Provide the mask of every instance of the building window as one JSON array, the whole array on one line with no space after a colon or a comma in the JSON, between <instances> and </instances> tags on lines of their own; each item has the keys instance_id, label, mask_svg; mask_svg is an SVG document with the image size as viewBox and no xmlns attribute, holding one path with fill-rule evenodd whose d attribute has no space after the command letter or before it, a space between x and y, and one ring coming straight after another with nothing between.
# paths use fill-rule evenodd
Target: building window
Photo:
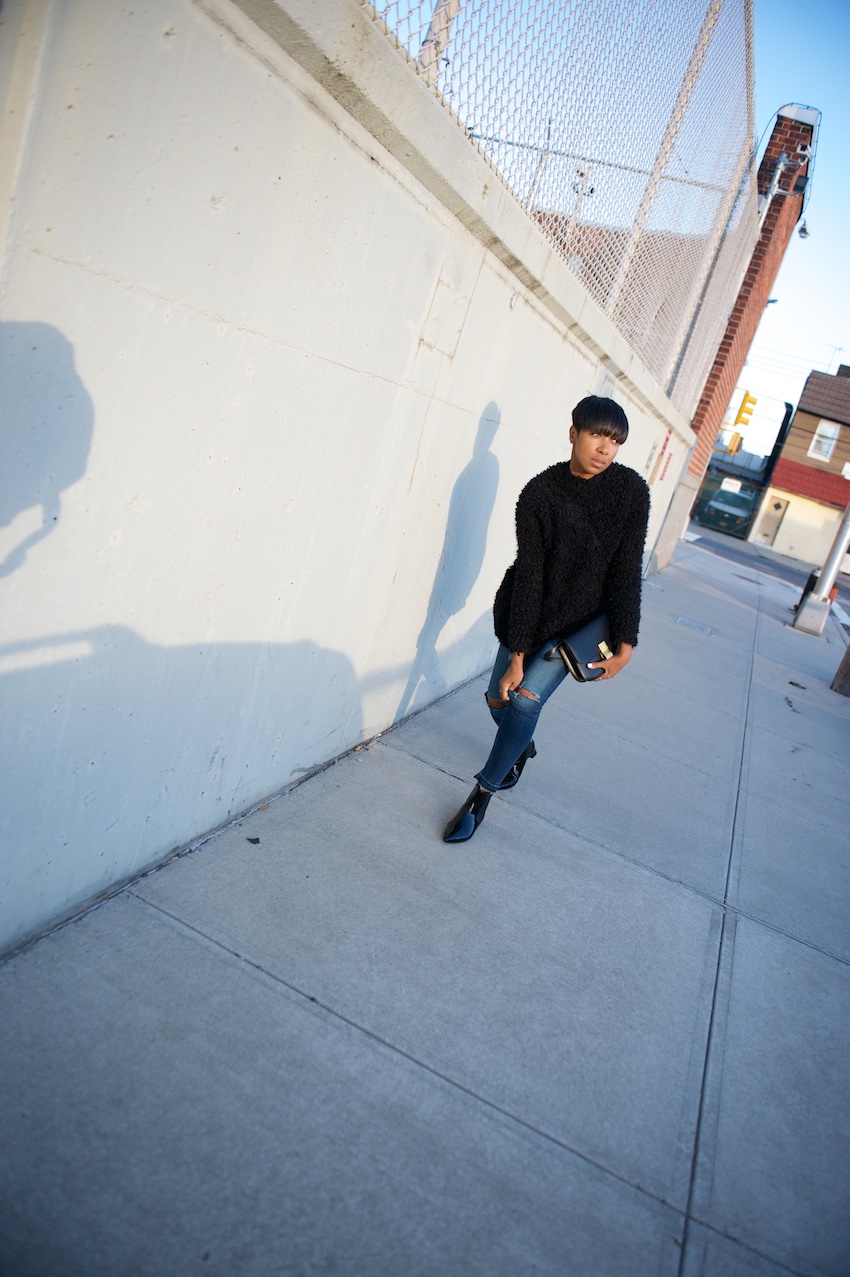
<instances>
[{"instance_id":1,"label":"building window","mask_svg":"<svg viewBox=\"0 0 850 1277\"><path fill-rule=\"evenodd\" d=\"M807 453L808 457L821 461L828 462L832 457L840 432L840 426L833 422L821 420L813 437Z\"/></svg>"}]
</instances>

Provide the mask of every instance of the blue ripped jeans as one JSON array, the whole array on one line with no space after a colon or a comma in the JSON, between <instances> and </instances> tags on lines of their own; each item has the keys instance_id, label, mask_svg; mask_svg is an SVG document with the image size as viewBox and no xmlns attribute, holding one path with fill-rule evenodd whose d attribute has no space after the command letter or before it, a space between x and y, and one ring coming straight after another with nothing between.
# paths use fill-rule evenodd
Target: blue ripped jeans
<instances>
[{"instance_id":1,"label":"blue ripped jeans","mask_svg":"<svg viewBox=\"0 0 850 1277\"><path fill-rule=\"evenodd\" d=\"M550 640L525 658L522 685L535 699L510 690L508 704L497 709L489 703L490 699L500 700L499 681L504 675L511 661L511 653L504 645L500 645L486 696L490 713L498 729L490 755L476 778L483 788L492 791L498 790L506 776L532 739L542 707L567 675L567 670L559 654L552 660L545 659L547 653L551 653L556 645Z\"/></svg>"}]
</instances>

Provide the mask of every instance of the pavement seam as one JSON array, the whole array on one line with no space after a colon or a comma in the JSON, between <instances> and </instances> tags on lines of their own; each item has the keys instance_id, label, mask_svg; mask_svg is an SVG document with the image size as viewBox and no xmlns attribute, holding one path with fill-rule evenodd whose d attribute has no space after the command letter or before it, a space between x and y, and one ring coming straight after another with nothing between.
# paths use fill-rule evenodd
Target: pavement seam
<instances>
[{"instance_id":1,"label":"pavement seam","mask_svg":"<svg viewBox=\"0 0 850 1277\"><path fill-rule=\"evenodd\" d=\"M516 808L525 816L543 823L568 835L585 846L611 855L643 870L651 876L678 887L697 897L713 904L723 905L722 899L683 880L670 876L638 859L569 827L550 816L542 815L531 807L525 807L512 790L508 805ZM468 785L468 780L409 749L391 745L396 752L462 784ZM388 742L380 741L383 746Z\"/></svg>"},{"instance_id":2,"label":"pavement seam","mask_svg":"<svg viewBox=\"0 0 850 1277\"><path fill-rule=\"evenodd\" d=\"M509 805L518 809L523 816L540 822L569 836L584 847L609 855L672 887L679 888L692 897L724 910L726 914L749 921L843 965L850 965L850 960L748 910L733 904L724 896L716 895L683 880L672 876L617 848L596 840L552 818L523 805L515 791L511 791ZM395 752L424 765L441 774L465 784L465 779L410 750L391 745ZM738 808L735 801L729 841L735 838ZM746 724L742 734L741 755L743 759L743 739L746 733ZM388 745L384 740L375 744ZM729 872L727 864L727 885L729 880Z\"/></svg>"},{"instance_id":3,"label":"pavement seam","mask_svg":"<svg viewBox=\"0 0 850 1277\"><path fill-rule=\"evenodd\" d=\"M699 1172L706 1159L705 1144L707 1134L707 1105L710 1076L714 1071L714 1061L719 1049L721 1061L725 1049L725 1028L729 989L721 987L721 976L728 961L728 983L730 987L734 953L734 940L737 924L737 912L729 907L728 900L736 842L735 836L741 801L741 787L750 732L750 707L757 643L761 623L762 601L762 586L758 584L758 613L753 631L746 701L742 717L744 726L740 741L734 805L730 831L723 899L717 902L722 911L721 928L702 1074L692 1155L690 1180L686 1205L682 1247L680 1256L679 1277L684 1277L691 1223L695 1220L694 1209ZM724 1029L722 1044L717 1041L722 1022ZM715 1153L712 1140L712 1161Z\"/></svg>"},{"instance_id":4,"label":"pavement seam","mask_svg":"<svg viewBox=\"0 0 850 1277\"><path fill-rule=\"evenodd\" d=\"M720 1229L695 1214L690 1221L714 1236L730 1243L748 1254L758 1258L771 1266L777 1273L786 1274L790 1277L817 1277L811 1271L791 1267L733 1234ZM704 1277L705 1269L699 1268L699 1277ZM683 1245L682 1251L683 1257L685 1253ZM682 1276L687 1277L687 1273Z\"/></svg>"},{"instance_id":5,"label":"pavement seam","mask_svg":"<svg viewBox=\"0 0 850 1277\"><path fill-rule=\"evenodd\" d=\"M127 894L143 906L170 919L175 924L246 965L318 1010L416 1067L455 1091L460 1092L492 1112L592 1167L605 1176L658 1203L684 1221L684 1211L658 1192L636 1183L551 1133L476 1091L338 1010L266 967L259 961L233 948L220 939L159 904L128 890Z\"/></svg>"},{"instance_id":6,"label":"pavement seam","mask_svg":"<svg viewBox=\"0 0 850 1277\"><path fill-rule=\"evenodd\" d=\"M722 1076L726 1042L725 1035L734 966L735 942L738 920L743 918L844 966L848 965L841 957L730 904L729 895L736 865L740 861L741 847L737 838L739 815L742 809L742 788L751 735L750 708L758 640L763 622L762 582L759 582L757 619L754 632L740 756L723 900L714 902L722 909L722 921L696 1128L694 1140L689 1191L686 1206L678 1277L686 1277L691 1225L697 1225L724 1239L794 1277L813 1277L809 1271L792 1267L776 1256L763 1251L703 1218L696 1208L698 1186L704 1193L712 1177L719 1104L715 1101L712 1112L708 1112L709 1092ZM702 1186L698 1185L701 1171L704 1177Z\"/></svg>"}]
</instances>

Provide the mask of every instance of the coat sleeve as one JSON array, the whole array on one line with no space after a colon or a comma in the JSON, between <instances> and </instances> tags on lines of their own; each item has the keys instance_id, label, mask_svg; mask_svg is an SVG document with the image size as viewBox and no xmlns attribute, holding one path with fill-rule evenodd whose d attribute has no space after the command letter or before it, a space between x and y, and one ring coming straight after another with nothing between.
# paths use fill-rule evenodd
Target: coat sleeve
<instances>
[{"instance_id":1,"label":"coat sleeve","mask_svg":"<svg viewBox=\"0 0 850 1277\"><path fill-rule=\"evenodd\" d=\"M640 476L635 476L634 489L631 495L630 507L619 544L606 572L604 595L614 647L622 641L636 646L640 621L642 566L649 514L650 496L648 485Z\"/></svg>"},{"instance_id":2,"label":"coat sleeve","mask_svg":"<svg viewBox=\"0 0 850 1277\"><path fill-rule=\"evenodd\" d=\"M533 645L543 608L544 566L544 533L539 505L534 489L527 488L521 493L516 509L517 556L515 560L507 629L507 645L512 652L529 652Z\"/></svg>"}]
</instances>

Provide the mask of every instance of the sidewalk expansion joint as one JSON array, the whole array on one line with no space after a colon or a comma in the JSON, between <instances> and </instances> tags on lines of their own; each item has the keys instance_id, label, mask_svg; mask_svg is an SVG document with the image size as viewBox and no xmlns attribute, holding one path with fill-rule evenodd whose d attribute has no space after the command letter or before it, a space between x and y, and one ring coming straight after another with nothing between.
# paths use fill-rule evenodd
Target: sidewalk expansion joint
<instances>
[{"instance_id":1,"label":"sidewalk expansion joint","mask_svg":"<svg viewBox=\"0 0 850 1277\"><path fill-rule=\"evenodd\" d=\"M748 1254L771 1266L780 1277L785 1274L789 1277L812 1277L812 1270L793 1268L775 1258L776 1257L758 1248L732 1232L719 1228L698 1215L688 1216L688 1221L698 1225L718 1238L731 1243ZM687 1239L682 1242L682 1256L686 1259Z\"/></svg>"},{"instance_id":2,"label":"sidewalk expansion joint","mask_svg":"<svg viewBox=\"0 0 850 1277\"><path fill-rule=\"evenodd\" d=\"M131 891L130 895L142 905L168 918L179 927L241 962L330 1018L368 1039L393 1055L408 1062L453 1090L466 1096L484 1108L560 1150L578 1159L607 1177L656 1202L685 1220L685 1212L662 1194L633 1181L548 1131L473 1089L380 1035L370 1028L324 1002L247 955L234 948L168 909Z\"/></svg>"},{"instance_id":3,"label":"sidewalk expansion joint","mask_svg":"<svg viewBox=\"0 0 850 1277\"><path fill-rule=\"evenodd\" d=\"M715 894L645 863L640 859L567 826L550 816L546 816L525 805L515 791L511 791L510 806L519 809L525 817L538 821L565 834L582 845L620 860L651 877L687 893L692 897L714 906L721 910L724 917L729 916L745 919L766 930L790 940L843 966L850 965L850 960L794 933L748 910L730 903L728 899L729 881L733 852L738 803L736 799L732 822L730 848L723 894ZM463 783L464 778L434 762L406 749L403 754L442 774ZM745 721L741 742L741 754L738 766L738 790L740 783L747 729Z\"/></svg>"},{"instance_id":4,"label":"sidewalk expansion joint","mask_svg":"<svg viewBox=\"0 0 850 1277\"><path fill-rule=\"evenodd\" d=\"M728 975L730 981L738 912L729 905L729 892L741 798L741 786L750 730L750 706L752 695L752 681L762 610L761 584L757 588L757 613L751 641L749 673L746 700L743 710L744 729L740 741L736 782L722 899L717 902L722 912L721 924L699 1093L683 1238L678 1277L684 1277L691 1223L694 1219L694 1207L699 1175L700 1160L706 1148L709 1076L715 1054L725 1050L725 1021L727 1008L721 995L721 975L728 960L730 968ZM731 940L727 942L727 936L731 931Z\"/></svg>"}]
</instances>

